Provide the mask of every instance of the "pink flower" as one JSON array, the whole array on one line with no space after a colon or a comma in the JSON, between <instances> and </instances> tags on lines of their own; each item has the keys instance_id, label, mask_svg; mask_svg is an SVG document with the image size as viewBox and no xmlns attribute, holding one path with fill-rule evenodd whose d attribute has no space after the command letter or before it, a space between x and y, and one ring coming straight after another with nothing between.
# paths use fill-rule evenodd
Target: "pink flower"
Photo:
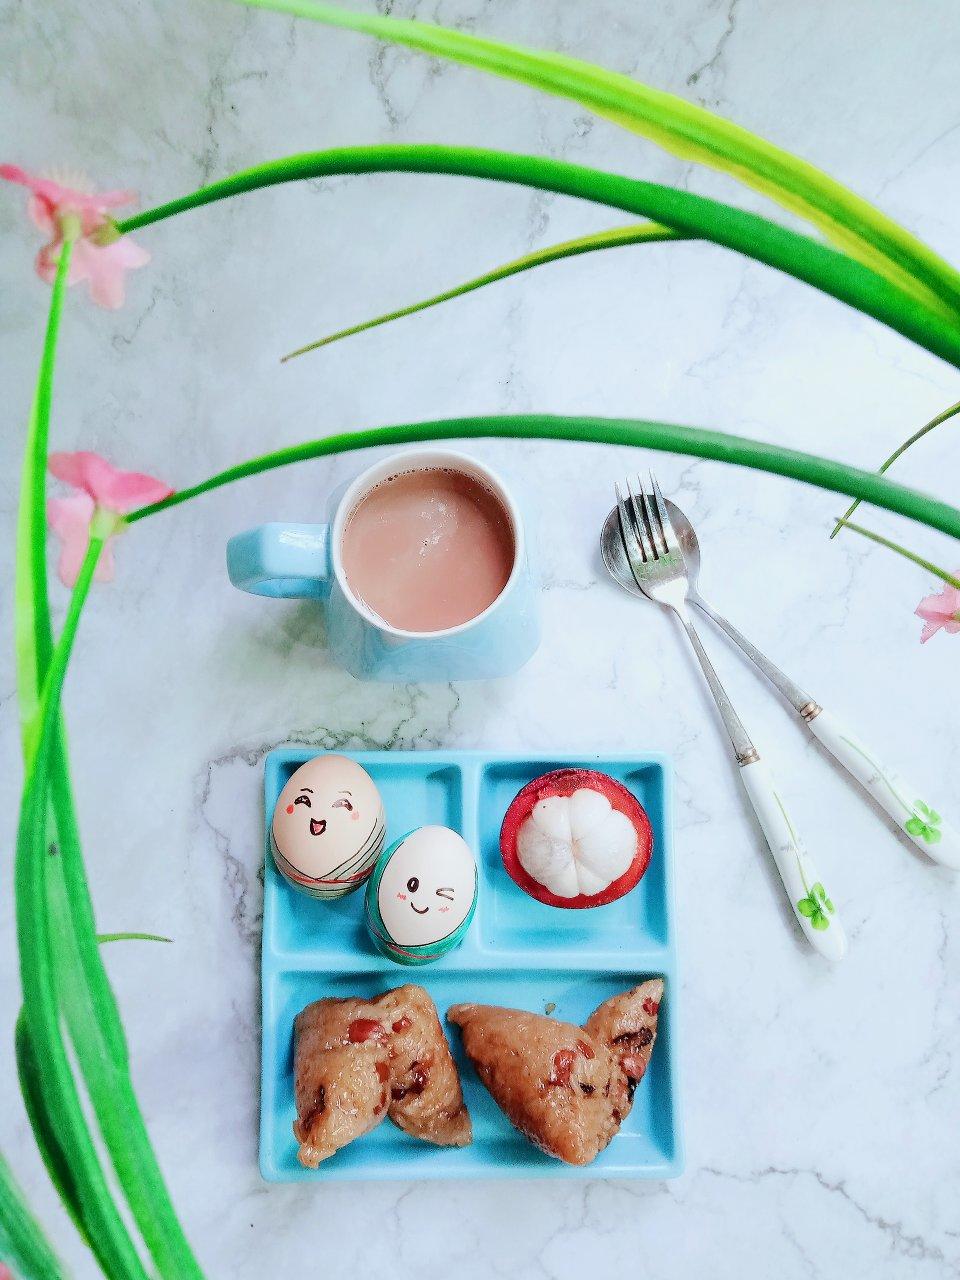
<instances>
[{"instance_id":1,"label":"pink flower","mask_svg":"<svg viewBox=\"0 0 960 1280\"><path fill-rule=\"evenodd\" d=\"M68 277L69 284L87 280L92 300L103 307L114 309L122 305L124 298L124 271L145 265L150 259L149 253L124 235L107 243L112 223L108 210L135 200L135 193L130 191L112 191L95 194L62 185L55 181L30 175L18 166L3 164L0 168L0 177L27 187L31 193L27 208L31 219L51 239L40 249L36 262L37 273L49 284L54 279L60 247L68 234L75 239Z\"/></svg>"},{"instance_id":2,"label":"pink flower","mask_svg":"<svg viewBox=\"0 0 960 1280\"><path fill-rule=\"evenodd\" d=\"M69 497L48 499L47 508L48 524L61 540L58 574L65 586L72 587L76 581L85 555L93 527L98 536L106 535L107 541L94 574L97 581L111 581L114 575L113 551L109 541L124 527L123 516L140 507L160 500L175 492L163 482L142 473L119 471L96 453L82 451L74 453L53 453L47 461L52 475L79 491Z\"/></svg>"},{"instance_id":3,"label":"pink flower","mask_svg":"<svg viewBox=\"0 0 960 1280\"><path fill-rule=\"evenodd\" d=\"M949 635L960 632L960 589L946 584L941 591L924 598L915 610L916 615L923 619L925 624L921 633L921 643L925 643L943 627Z\"/></svg>"}]
</instances>

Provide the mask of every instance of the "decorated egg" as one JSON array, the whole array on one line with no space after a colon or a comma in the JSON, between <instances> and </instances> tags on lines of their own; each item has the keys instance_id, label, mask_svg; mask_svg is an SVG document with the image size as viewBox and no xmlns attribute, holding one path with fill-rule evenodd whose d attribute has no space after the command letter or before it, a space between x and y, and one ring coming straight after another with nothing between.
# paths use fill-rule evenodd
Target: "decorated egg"
<instances>
[{"instance_id":1,"label":"decorated egg","mask_svg":"<svg viewBox=\"0 0 960 1280\"><path fill-rule=\"evenodd\" d=\"M294 886L319 899L337 899L359 887L369 876L384 846L385 818L382 799L370 775L357 762L336 754L323 754L301 765L292 775L279 795L271 823L271 851L279 871Z\"/></svg>"},{"instance_id":2,"label":"decorated egg","mask_svg":"<svg viewBox=\"0 0 960 1280\"><path fill-rule=\"evenodd\" d=\"M507 872L522 890L541 903L563 908L587 908L609 904L634 888L646 871L651 856L653 840L651 826L644 809L628 789L608 775L592 770L568 768L550 772L531 781L518 793L506 813L501 830L501 852Z\"/></svg>"},{"instance_id":3,"label":"decorated egg","mask_svg":"<svg viewBox=\"0 0 960 1280\"><path fill-rule=\"evenodd\" d=\"M366 887L366 921L374 942L382 952L400 964L421 965L440 958L460 943L472 920L477 900L477 868L473 854L461 835L443 826L423 826L407 834L382 853Z\"/></svg>"}]
</instances>

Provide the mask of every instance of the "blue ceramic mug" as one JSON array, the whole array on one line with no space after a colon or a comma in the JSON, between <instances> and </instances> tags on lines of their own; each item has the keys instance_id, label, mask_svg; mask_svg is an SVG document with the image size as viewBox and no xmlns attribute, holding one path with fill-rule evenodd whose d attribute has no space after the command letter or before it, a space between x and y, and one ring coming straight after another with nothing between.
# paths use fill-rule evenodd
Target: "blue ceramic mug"
<instances>
[{"instance_id":1,"label":"blue ceramic mug","mask_svg":"<svg viewBox=\"0 0 960 1280\"><path fill-rule=\"evenodd\" d=\"M358 678L397 682L424 682L499 677L516 671L534 654L540 639L536 594L523 519L515 496L502 477L478 460L452 450L416 449L384 460L367 469L333 500L330 522L323 525L268 523L231 538L226 548L229 579L238 588L264 597L317 599L323 602L329 648L338 662ZM386 623L350 589L340 555L345 522L368 490L397 473L442 467L455 469L481 482L499 498L511 522L515 560L506 586L494 602L474 619L448 629L429 632L406 631Z\"/></svg>"}]
</instances>

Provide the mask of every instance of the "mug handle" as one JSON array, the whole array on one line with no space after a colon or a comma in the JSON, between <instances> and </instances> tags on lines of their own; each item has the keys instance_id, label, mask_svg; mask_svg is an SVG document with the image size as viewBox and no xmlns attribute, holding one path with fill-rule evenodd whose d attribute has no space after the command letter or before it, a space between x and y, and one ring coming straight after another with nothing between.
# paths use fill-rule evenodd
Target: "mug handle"
<instances>
[{"instance_id":1,"label":"mug handle","mask_svg":"<svg viewBox=\"0 0 960 1280\"><path fill-rule=\"evenodd\" d=\"M227 544L226 556L229 579L234 586L253 594L273 598L325 598L330 590L329 525L267 523L230 538Z\"/></svg>"}]
</instances>

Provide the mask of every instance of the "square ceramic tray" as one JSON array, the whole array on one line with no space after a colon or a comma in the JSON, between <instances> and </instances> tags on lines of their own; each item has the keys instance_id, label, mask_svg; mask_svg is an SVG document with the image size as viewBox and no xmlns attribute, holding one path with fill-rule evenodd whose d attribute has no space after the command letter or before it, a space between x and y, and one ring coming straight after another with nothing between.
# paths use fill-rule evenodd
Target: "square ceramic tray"
<instances>
[{"instance_id":1,"label":"square ceramic tray","mask_svg":"<svg viewBox=\"0 0 960 1280\"><path fill-rule=\"evenodd\" d=\"M669 1178L681 1173L683 1156L678 1085L678 984L675 952L669 762L658 756L539 755L520 758L487 753L347 752L368 770L382 794L387 816L387 845L417 825L442 824L459 831L478 857L479 897L475 917L462 945L437 962L416 969L400 966L376 952L364 929L362 890L334 902L319 902L294 890L276 871L267 843L262 952L262 1038L260 1166L264 1179L280 1182L484 1177ZM663 975L666 987L652 1062L636 1093L632 1111L610 1146L587 1168L570 1167L544 1155L512 1128L465 1061L456 1028L445 1027L459 1066L475 1135L471 1145L463 1149L438 1148L404 1135L388 1120L312 1171L298 1164L294 1134L292 1021L302 1007L323 995L372 996L409 980L424 985L436 1003L442 1020L449 1005L466 1000L544 1012L549 1003L556 1018L580 1024L600 1002L646 978ZM645 806L654 832L652 863L636 890L606 907L567 911L539 904L520 891L504 871L499 850L499 826L510 802L521 787L545 771L575 765L598 769L622 781ZM265 764L266 831L276 799L294 769L318 753L315 749L283 748L268 754Z\"/></svg>"}]
</instances>

